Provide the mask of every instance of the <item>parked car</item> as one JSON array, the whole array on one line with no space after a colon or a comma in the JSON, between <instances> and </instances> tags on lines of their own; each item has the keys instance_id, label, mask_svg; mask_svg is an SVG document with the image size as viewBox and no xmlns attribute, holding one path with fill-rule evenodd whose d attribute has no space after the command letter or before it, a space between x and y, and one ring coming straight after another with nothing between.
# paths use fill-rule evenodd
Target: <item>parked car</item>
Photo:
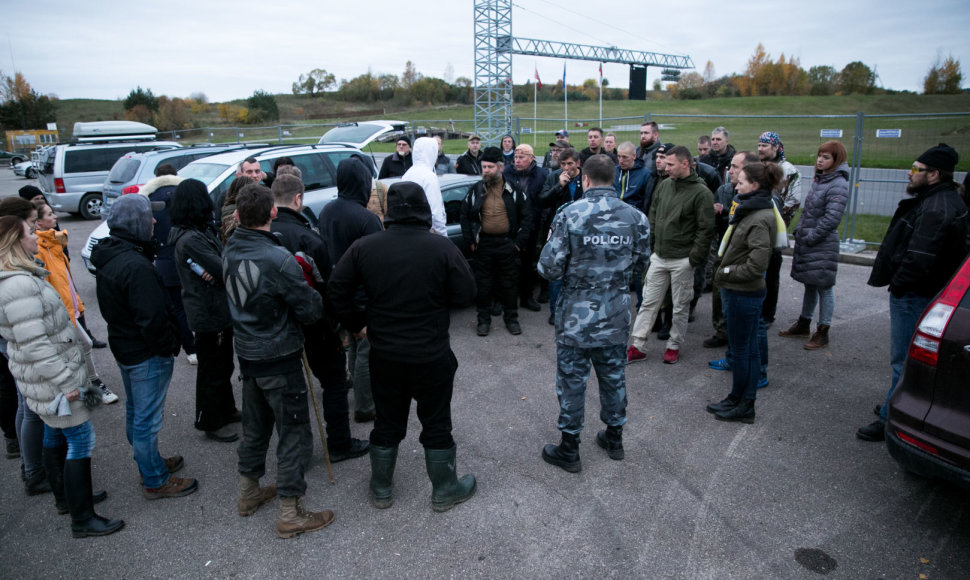
<instances>
[{"instance_id":1,"label":"parked car","mask_svg":"<svg viewBox=\"0 0 970 580\"><path fill-rule=\"evenodd\" d=\"M446 214L446 228L449 239L457 245L467 259L471 259L471 252L462 235L460 223L460 211L462 202L469 190L482 180L480 176L457 174L444 174L438 176L441 191ZM402 180L399 178L386 178L380 181L388 186Z\"/></svg>"},{"instance_id":2,"label":"parked car","mask_svg":"<svg viewBox=\"0 0 970 580\"><path fill-rule=\"evenodd\" d=\"M886 440L890 454L905 470L924 476L948 480L970 491L970 373L970 256L948 284L929 306L922 316L912 339L904 369L889 404Z\"/></svg>"},{"instance_id":3,"label":"parked car","mask_svg":"<svg viewBox=\"0 0 970 580\"><path fill-rule=\"evenodd\" d=\"M137 193L144 184L155 177L155 170L159 165L170 164L178 171L193 161L228 151L245 149L266 148L268 144L228 144L222 145L200 144L187 147L138 153L134 152L128 153L119 158L112 167L103 185L103 207L106 212L115 199L124 194Z\"/></svg>"},{"instance_id":4,"label":"parked car","mask_svg":"<svg viewBox=\"0 0 970 580\"><path fill-rule=\"evenodd\" d=\"M10 166L13 167L17 164L21 163L27 160L28 156L22 153L11 152L4 150L0 150L0 160L4 159L9 160Z\"/></svg>"},{"instance_id":5,"label":"parked car","mask_svg":"<svg viewBox=\"0 0 970 580\"><path fill-rule=\"evenodd\" d=\"M398 137L409 134L410 124L406 121L384 120L342 123L330 130L321 137L318 144L338 144L349 145L363 150L365 146L373 141L386 142L395 142Z\"/></svg>"},{"instance_id":6,"label":"parked car","mask_svg":"<svg viewBox=\"0 0 970 580\"><path fill-rule=\"evenodd\" d=\"M38 173L32 161L24 161L13 166L14 175L25 177L29 179L35 179L38 177Z\"/></svg>"},{"instance_id":7,"label":"parked car","mask_svg":"<svg viewBox=\"0 0 970 580\"><path fill-rule=\"evenodd\" d=\"M178 172L180 177L196 179L205 183L216 205L221 205L229 186L236 177L236 171L242 161L253 156L259 163L264 172L271 173L275 160L284 156L290 157L301 171L306 190L304 194L305 215L314 223L324 205L336 197L336 170L340 161L355 156L367 165L373 176L377 176L377 170L372 160L356 148L344 145L269 146L259 149L240 149L209 156L190 163ZM93 273L95 269L90 262L90 252L98 242L109 234L109 229L105 221L91 233L81 253L86 267Z\"/></svg>"},{"instance_id":8,"label":"parked car","mask_svg":"<svg viewBox=\"0 0 970 580\"><path fill-rule=\"evenodd\" d=\"M138 141L109 141L60 144L47 149L40 155L38 181L53 210L81 215L84 219L99 219L101 214L103 186L111 168L118 159L128 153L177 148L182 146L176 142L142 140Z\"/></svg>"}]
</instances>

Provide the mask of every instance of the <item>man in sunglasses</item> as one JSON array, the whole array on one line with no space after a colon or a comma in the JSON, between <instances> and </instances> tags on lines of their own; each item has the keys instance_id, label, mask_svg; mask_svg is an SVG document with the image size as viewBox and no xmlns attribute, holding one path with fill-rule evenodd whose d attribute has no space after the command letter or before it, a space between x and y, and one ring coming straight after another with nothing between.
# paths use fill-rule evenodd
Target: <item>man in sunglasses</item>
<instances>
[{"instance_id":1,"label":"man in sunglasses","mask_svg":"<svg viewBox=\"0 0 970 580\"><path fill-rule=\"evenodd\" d=\"M953 173L958 160L957 151L941 142L924 152L912 165L906 190L908 197L900 201L875 260L868 284L875 287L889 286L890 295L890 350L892 373L891 386L883 404L877 407L878 419L857 431L857 437L867 441L884 441L889 400L898 382L907 354L909 344L921 315L935 296L947 283L967 255L968 211L953 180Z\"/></svg>"}]
</instances>

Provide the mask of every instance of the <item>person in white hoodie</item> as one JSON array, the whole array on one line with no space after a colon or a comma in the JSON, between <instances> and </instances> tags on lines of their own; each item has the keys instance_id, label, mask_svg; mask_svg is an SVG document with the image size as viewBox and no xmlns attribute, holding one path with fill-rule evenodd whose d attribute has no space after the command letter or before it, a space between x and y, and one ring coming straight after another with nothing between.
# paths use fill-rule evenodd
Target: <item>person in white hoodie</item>
<instances>
[{"instance_id":1,"label":"person in white hoodie","mask_svg":"<svg viewBox=\"0 0 970 580\"><path fill-rule=\"evenodd\" d=\"M438 155L438 149L437 142L431 137L421 137L415 141L412 153L413 164L402 177L402 181L411 181L421 186L425 193L431 209L432 219L432 229L435 233L446 236L446 216L442 196L439 185L438 177L435 172L435 165Z\"/></svg>"}]
</instances>

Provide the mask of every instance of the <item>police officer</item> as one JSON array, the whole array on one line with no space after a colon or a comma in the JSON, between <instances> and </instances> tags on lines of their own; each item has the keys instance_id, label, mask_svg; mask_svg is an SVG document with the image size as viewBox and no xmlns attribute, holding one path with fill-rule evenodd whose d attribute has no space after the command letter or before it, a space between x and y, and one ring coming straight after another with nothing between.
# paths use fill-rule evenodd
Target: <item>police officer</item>
<instances>
[{"instance_id":1,"label":"police officer","mask_svg":"<svg viewBox=\"0 0 970 580\"><path fill-rule=\"evenodd\" d=\"M557 355L557 391L561 407L557 425L563 436L559 445L546 445L541 453L544 460L569 472L579 472L581 468L578 446L584 422L585 389L591 365L595 368L600 387L601 419L608 427L597 434L597 443L615 461L623 458L622 427L626 422L625 349L631 323L629 286L634 269L644 270L649 254L649 223L642 212L620 200L613 186L615 164L607 155L592 155L583 166L583 197L562 207L554 219L549 240L542 251L538 266L539 274L550 280L562 280L563 284L555 312Z\"/></svg>"}]
</instances>

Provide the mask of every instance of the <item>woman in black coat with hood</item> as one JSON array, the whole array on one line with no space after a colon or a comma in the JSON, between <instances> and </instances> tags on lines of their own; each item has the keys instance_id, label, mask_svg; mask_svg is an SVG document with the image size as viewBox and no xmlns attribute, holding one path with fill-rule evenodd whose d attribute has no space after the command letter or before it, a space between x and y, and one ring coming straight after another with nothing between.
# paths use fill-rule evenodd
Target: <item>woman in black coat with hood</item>
<instances>
[{"instance_id":1,"label":"woman in black coat with hood","mask_svg":"<svg viewBox=\"0 0 970 580\"><path fill-rule=\"evenodd\" d=\"M189 326L195 334L198 362L196 382L195 428L205 432L207 438L222 442L231 442L238 439L238 434L231 424L242 419L235 405L231 379L234 370L232 324L222 272L222 242L213 221L213 206L205 185L196 179L181 181L172 197L170 211L172 228L169 233L168 244L174 248L174 259L176 271L181 284L181 295Z\"/></svg>"}]
</instances>

